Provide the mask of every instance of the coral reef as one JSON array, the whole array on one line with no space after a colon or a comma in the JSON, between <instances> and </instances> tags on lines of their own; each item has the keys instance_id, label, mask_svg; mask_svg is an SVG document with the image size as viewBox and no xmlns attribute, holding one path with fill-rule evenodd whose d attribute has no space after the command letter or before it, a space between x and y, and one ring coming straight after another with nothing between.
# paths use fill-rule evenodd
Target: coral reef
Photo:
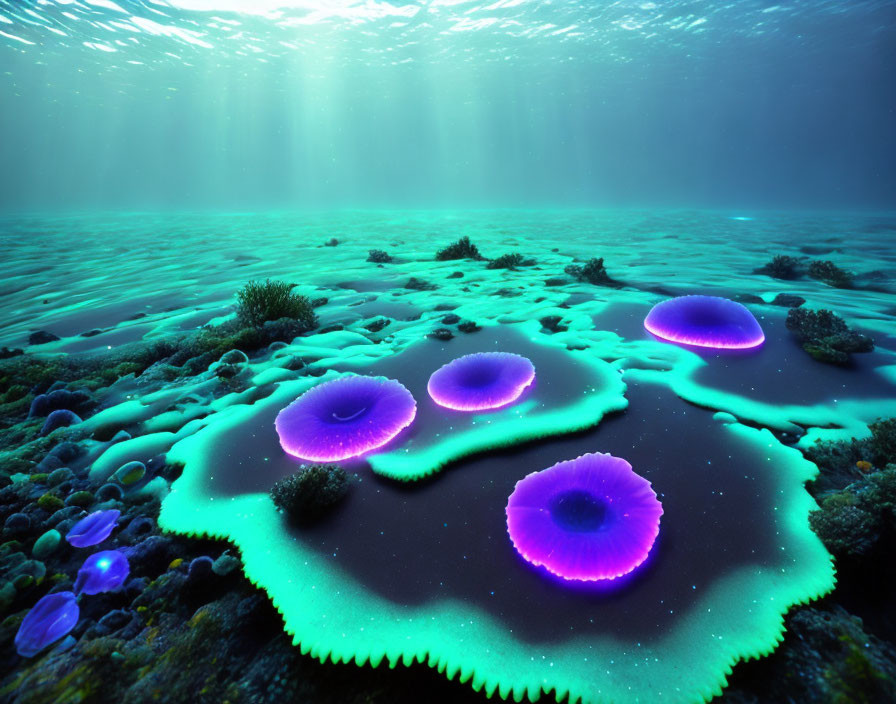
<instances>
[{"instance_id":1,"label":"coral reef","mask_svg":"<svg viewBox=\"0 0 896 704\"><path fill-rule=\"evenodd\" d=\"M482 257L476 245L472 244L468 236L464 236L455 242L436 252L435 259L439 261L466 259L482 260Z\"/></svg>"},{"instance_id":2,"label":"coral reef","mask_svg":"<svg viewBox=\"0 0 896 704\"><path fill-rule=\"evenodd\" d=\"M299 523L315 520L346 496L350 487L348 475L341 467L331 464L316 464L301 468L298 472L275 483L270 493L275 505L293 521Z\"/></svg>"},{"instance_id":3,"label":"coral reef","mask_svg":"<svg viewBox=\"0 0 896 704\"><path fill-rule=\"evenodd\" d=\"M786 320L786 326L794 335L808 354L818 361L840 365L848 364L852 353L866 353L874 350L874 342L870 337L854 331L841 318L831 311L826 309L814 310L799 308L789 310Z\"/></svg>"},{"instance_id":4,"label":"coral reef","mask_svg":"<svg viewBox=\"0 0 896 704\"><path fill-rule=\"evenodd\" d=\"M378 263L389 263L393 262L393 257L383 250L371 249L366 260L367 262Z\"/></svg>"},{"instance_id":5,"label":"coral reef","mask_svg":"<svg viewBox=\"0 0 896 704\"><path fill-rule=\"evenodd\" d=\"M775 255L773 259L760 268L755 270L755 273L765 274L773 278L784 280L792 280L800 277L800 260L796 257L785 255Z\"/></svg>"},{"instance_id":6,"label":"coral reef","mask_svg":"<svg viewBox=\"0 0 896 704\"><path fill-rule=\"evenodd\" d=\"M896 547L896 463L847 486L843 491L826 496L821 503L821 509L810 516L810 522L813 529L821 538L830 552L838 557L868 554L875 550L880 554L887 553L879 546Z\"/></svg>"},{"instance_id":7,"label":"coral reef","mask_svg":"<svg viewBox=\"0 0 896 704\"><path fill-rule=\"evenodd\" d=\"M505 269L514 270L522 266L532 266L536 264L535 260L530 258L524 258L520 253L508 253L490 261L487 265L486 269Z\"/></svg>"},{"instance_id":8,"label":"coral reef","mask_svg":"<svg viewBox=\"0 0 896 704\"><path fill-rule=\"evenodd\" d=\"M268 279L262 282L250 282L237 292L237 319L245 325L258 327L266 323L286 318L299 321L307 330L316 326L316 318L309 299L292 292L294 285L286 282Z\"/></svg>"},{"instance_id":9,"label":"coral reef","mask_svg":"<svg viewBox=\"0 0 896 704\"><path fill-rule=\"evenodd\" d=\"M600 286L613 287L621 287L622 283L610 277L605 268L603 257L599 258L591 258L583 265L572 264L565 267L563 271L578 281Z\"/></svg>"},{"instance_id":10,"label":"coral reef","mask_svg":"<svg viewBox=\"0 0 896 704\"><path fill-rule=\"evenodd\" d=\"M851 273L839 267L829 260L817 260L810 263L808 270L808 275L812 278L823 282L833 287L845 289L852 288L853 284L853 277Z\"/></svg>"}]
</instances>

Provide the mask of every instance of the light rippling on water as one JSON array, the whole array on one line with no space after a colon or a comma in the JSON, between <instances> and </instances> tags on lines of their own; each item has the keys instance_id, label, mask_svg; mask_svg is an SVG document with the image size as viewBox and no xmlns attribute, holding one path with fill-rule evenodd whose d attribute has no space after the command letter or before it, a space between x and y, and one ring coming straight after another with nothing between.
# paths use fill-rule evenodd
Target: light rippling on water
<instances>
[{"instance_id":1,"label":"light rippling on water","mask_svg":"<svg viewBox=\"0 0 896 704\"><path fill-rule=\"evenodd\" d=\"M309 52L346 61L394 64L443 58L474 61L511 60L532 42L552 48L554 61L591 60L599 47L601 60L632 61L647 46L660 44L698 52L702 41L714 46L735 38L783 35L797 46L805 42L800 30L806 16L836 17L848 13L872 12L888 4L877 0L800 0L778 4L746 0L713 2L691 1L544 2L537 0L434 0L404 3L367 0L0 0L0 45L11 51L41 53L74 49L101 57L105 69L120 62L133 65L175 62L190 63L211 52L216 59L263 63L295 53ZM482 38L476 43L457 41L458 34Z\"/></svg>"}]
</instances>

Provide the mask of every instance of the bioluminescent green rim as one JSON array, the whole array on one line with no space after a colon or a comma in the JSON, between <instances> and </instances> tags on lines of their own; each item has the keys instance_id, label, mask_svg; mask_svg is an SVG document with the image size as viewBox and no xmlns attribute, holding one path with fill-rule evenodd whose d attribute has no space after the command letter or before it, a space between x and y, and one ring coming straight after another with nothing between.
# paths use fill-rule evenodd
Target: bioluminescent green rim
<instances>
[{"instance_id":1,"label":"bioluminescent green rim","mask_svg":"<svg viewBox=\"0 0 896 704\"><path fill-rule=\"evenodd\" d=\"M473 427L449 429L437 442L416 443L413 439L387 452L374 454L367 458L374 471L389 478L405 481L418 480L434 473L449 464L470 455L492 449L502 448L545 437L575 432L597 425L605 415L625 409L628 403L624 396L626 387L619 372L609 364L583 352L565 351L571 363L578 366L589 376L579 398L560 408L544 409L539 401L537 387L531 398L500 410L471 415ZM449 418L445 423L450 426L455 425Z\"/></svg>"},{"instance_id":2,"label":"bioluminescent green rim","mask_svg":"<svg viewBox=\"0 0 896 704\"><path fill-rule=\"evenodd\" d=\"M768 654L784 636L783 616L791 606L822 596L835 585L831 558L808 525L808 512L818 507L803 486L818 470L796 450L780 444L771 433L725 421L733 446L743 443L764 453L777 501L769 521L776 522L781 558L774 564L744 565L711 584L689 610L680 614L674 627L654 642L623 642L609 634L598 637L573 636L554 643L526 643L492 615L455 600L435 600L413 605L392 602L369 589L287 531L269 495L256 493L225 497L209 492L209 479L215 471L208 449L261 411L308 388L318 380L303 379L283 385L273 395L250 406L233 406L215 415L204 429L176 443L168 455L169 461L184 463L184 471L163 502L159 522L164 530L229 540L240 550L247 578L267 592L301 651L323 661L398 665L422 662L487 694L518 701L547 694L574 702L689 702L707 700L720 693L732 668L738 661Z\"/></svg>"}]
</instances>

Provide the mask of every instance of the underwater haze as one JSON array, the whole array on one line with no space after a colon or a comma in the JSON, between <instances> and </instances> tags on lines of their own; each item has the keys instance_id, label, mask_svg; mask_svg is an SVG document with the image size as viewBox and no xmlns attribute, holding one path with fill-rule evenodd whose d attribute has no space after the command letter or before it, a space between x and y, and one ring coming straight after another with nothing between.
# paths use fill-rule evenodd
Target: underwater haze
<instances>
[{"instance_id":1,"label":"underwater haze","mask_svg":"<svg viewBox=\"0 0 896 704\"><path fill-rule=\"evenodd\" d=\"M239 0L1 0L0 5L0 130L5 168L0 179L0 208L15 210L158 208L193 209L359 207L661 206L714 208L893 209L896 189L896 3L876 0L601 2L465 1Z\"/></svg>"},{"instance_id":2,"label":"underwater haze","mask_svg":"<svg viewBox=\"0 0 896 704\"><path fill-rule=\"evenodd\" d=\"M487 704L896 703L896 55L896 0L752 0L0 0L0 655L0 704Z\"/></svg>"}]
</instances>

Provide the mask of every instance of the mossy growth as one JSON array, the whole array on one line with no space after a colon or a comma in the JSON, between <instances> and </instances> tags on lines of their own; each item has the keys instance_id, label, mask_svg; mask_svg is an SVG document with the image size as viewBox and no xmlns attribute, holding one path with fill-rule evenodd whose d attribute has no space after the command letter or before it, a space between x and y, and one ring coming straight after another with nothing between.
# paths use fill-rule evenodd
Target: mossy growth
<instances>
[{"instance_id":1,"label":"mossy growth","mask_svg":"<svg viewBox=\"0 0 896 704\"><path fill-rule=\"evenodd\" d=\"M303 468L298 472L275 483L270 493L275 505L289 517L293 522L302 523L313 521L321 517L329 509L344 498L349 489L349 478L345 471L336 464L315 464Z\"/></svg>"},{"instance_id":2,"label":"mossy growth","mask_svg":"<svg viewBox=\"0 0 896 704\"><path fill-rule=\"evenodd\" d=\"M476 245L472 244L468 236L464 236L455 242L440 250L436 253L435 258L438 261L443 261L465 259L472 259L479 260L483 259Z\"/></svg>"},{"instance_id":3,"label":"mossy growth","mask_svg":"<svg viewBox=\"0 0 896 704\"><path fill-rule=\"evenodd\" d=\"M237 292L237 319L244 325L258 327L269 321L274 321L284 318L297 320L308 329L315 327L316 319L309 298L291 292L294 284L268 279L262 282L254 281L248 283Z\"/></svg>"},{"instance_id":4,"label":"mossy growth","mask_svg":"<svg viewBox=\"0 0 896 704\"><path fill-rule=\"evenodd\" d=\"M827 363L842 365L849 364L851 354L871 352L874 348L874 343L871 338L849 328L844 320L828 309L811 310L802 308L794 308L789 311L786 320L786 326L794 335L802 345L803 349L815 359Z\"/></svg>"},{"instance_id":5,"label":"mossy growth","mask_svg":"<svg viewBox=\"0 0 896 704\"><path fill-rule=\"evenodd\" d=\"M797 278L801 275L799 270L800 262L798 258L787 255L777 255L771 260L755 272L765 274L773 278L784 280L792 280Z\"/></svg>"},{"instance_id":6,"label":"mossy growth","mask_svg":"<svg viewBox=\"0 0 896 704\"><path fill-rule=\"evenodd\" d=\"M39 498L37 502L38 506L49 513L53 513L64 507L64 503L57 495L50 493L46 493Z\"/></svg>"},{"instance_id":7,"label":"mossy growth","mask_svg":"<svg viewBox=\"0 0 896 704\"><path fill-rule=\"evenodd\" d=\"M590 258L583 266L577 265L569 265L564 268L564 272L579 281L596 285L612 287L620 287L622 284L618 281L612 279L606 271L603 258Z\"/></svg>"},{"instance_id":8,"label":"mossy growth","mask_svg":"<svg viewBox=\"0 0 896 704\"><path fill-rule=\"evenodd\" d=\"M896 464L890 464L884 470L870 474L861 480L846 487L843 491L829 495L821 503L820 510L810 515L810 525L831 553L839 557L846 557L866 555L878 550L887 554L896 540Z\"/></svg>"},{"instance_id":9,"label":"mossy growth","mask_svg":"<svg viewBox=\"0 0 896 704\"><path fill-rule=\"evenodd\" d=\"M883 466L890 463L896 464L896 418L879 419L879 420L869 425L871 436L869 444L873 456L872 461L878 466Z\"/></svg>"},{"instance_id":10,"label":"mossy growth","mask_svg":"<svg viewBox=\"0 0 896 704\"><path fill-rule=\"evenodd\" d=\"M536 264L535 259L527 259L518 253L508 253L490 261L487 265L487 269L505 269L514 270L518 267L525 266L532 266Z\"/></svg>"},{"instance_id":11,"label":"mossy growth","mask_svg":"<svg viewBox=\"0 0 896 704\"><path fill-rule=\"evenodd\" d=\"M821 281L833 287L847 289L853 287L853 277L851 273L839 267L829 260L815 260L809 265L808 274L811 278Z\"/></svg>"}]
</instances>

